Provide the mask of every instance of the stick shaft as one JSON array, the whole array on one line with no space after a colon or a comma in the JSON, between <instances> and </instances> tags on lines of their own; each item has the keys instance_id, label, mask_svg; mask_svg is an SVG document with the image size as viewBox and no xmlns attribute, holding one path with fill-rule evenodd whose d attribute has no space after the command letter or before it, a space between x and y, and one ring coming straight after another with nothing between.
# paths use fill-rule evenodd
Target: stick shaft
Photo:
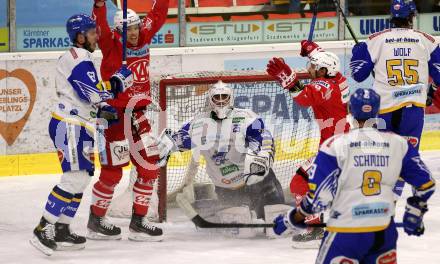
<instances>
[{"instance_id":1,"label":"stick shaft","mask_svg":"<svg viewBox=\"0 0 440 264\"><path fill-rule=\"evenodd\" d=\"M122 63L123 65L127 65L126 57L127 41L127 12L128 0L123 0L123 24L122 41L123 49L122 59Z\"/></svg>"},{"instance_id":2,"label":"stick shaft","mask_svg":"<svg viewBox=\"0 0 440 264\"><path fill-rule=\"evenodd\" d=\"M349 31L349 32L356 44L358 43L358 40L347 18L344 12L341 7L340 2L337 0L333 0L334 3L337 8L341 14L343 18L344 22L346 26Z\"/></svg>"},{"instance_id":3,"label":"stick shaft","mask_svg":"<svg viewBox=\"0 0 440 264\"><path fill-rule=\"evenodd\" d=\"M317 17L317 13L318 1L315 1L313 5L313 15L312 20L310 25L310 29L308 39L309 42L313 40L313 36L316 23Z\"/></svg>"}]
</instances>

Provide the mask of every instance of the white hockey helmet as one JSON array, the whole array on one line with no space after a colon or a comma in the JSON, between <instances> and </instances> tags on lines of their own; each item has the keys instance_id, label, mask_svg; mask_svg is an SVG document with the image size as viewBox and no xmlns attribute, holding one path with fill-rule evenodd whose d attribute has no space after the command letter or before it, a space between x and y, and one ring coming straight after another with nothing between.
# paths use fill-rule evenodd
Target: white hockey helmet
<instances>
[{"instance_id":1,"label":"white hockey helmet","mask_svg":"<svg viewBox=\"0 0 440 264\"><path fill-rule=\"evenodd\" d=\"M317 71L318 70L322 68L326 68L327 70L327 75L333 77L340 71L340 61L339 59L334 53L326 51L321 51L323 52L318 52L314 54L313 55L310 59L310 64L315 65Z\"/></svg>"},{"instance_id":2,"label":"white hockey helmet","mask_svg":"<svg viewBox=\"0 0 440 264\"><path fill-rule=\"evenodd\" d=\"M136 12L131 9L127 9L127 27L129 26L141 24L141 22L140 18L137 14ZM123 12L122 10L118 10L115 14L114 19L114 26L117 30L122 31L123 25Z\"/></svg>"},{"instance_id":3,"label":"white hockey helmet","mask_svg":"<svg viewBox=\"0 0 440 264\"><path fill-rule=\"evenodd\" d=\"M208 94L208 101L210 109L214 112L219 119L223 119L227 117L227 116L232 110L234 104L234 100L233 89L229 85L225 83L220 80L220 81L215 84L209 89Z\"/></svg>"}]
</instances>

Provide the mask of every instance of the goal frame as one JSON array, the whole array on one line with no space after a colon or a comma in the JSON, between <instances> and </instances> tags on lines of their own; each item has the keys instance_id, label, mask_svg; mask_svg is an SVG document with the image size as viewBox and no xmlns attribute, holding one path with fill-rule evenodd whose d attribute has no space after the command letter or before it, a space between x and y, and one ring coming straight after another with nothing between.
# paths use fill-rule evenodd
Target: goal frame
<instances>
[{"instance_id":1,"label":"goal frame","mask_svg":"<svg viewBox=\"0 0 440 264\"><path fill-rule=\"evenodd\" d=\"M221 76L223 75L200 77L182 77L164 78L159 81L159 105L161 109L159 116L159 132L166 128L167 122L167 117L166 112L168 107L167 102L167 87L170 86L176 89L184 85L189 85L214 84L221 80L226 83L247 82L270 82L277 81L277 79L269 75L260 73L258 74L247 73L242 75L229 75ZM159 223L167 220L167 185L168 181L167 176L167 166L160 168L158 180L158 209ZM301 71L300 73L296 73L298 79L310 79L310 74ZM220 70L219 74L221 74Z\"/></svg>"}]
</instances>

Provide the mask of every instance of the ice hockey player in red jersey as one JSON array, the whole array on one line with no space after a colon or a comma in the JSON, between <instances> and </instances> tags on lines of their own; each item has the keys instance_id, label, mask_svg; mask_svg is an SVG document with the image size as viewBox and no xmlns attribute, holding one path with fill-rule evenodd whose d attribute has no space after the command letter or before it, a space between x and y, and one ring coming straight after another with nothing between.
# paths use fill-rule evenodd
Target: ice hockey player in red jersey
<instances>
[{"instance_id":1,"label":"ice hockey player in red jersey","mask_svg":"<svg viewBox=\"0 0 440 264\"><path fill-rule=\"evenodd\" d=\"M133 212L129 228L130 232L128 239L138 241L160 241L162 237L162 230L150 224L145 217L149 208L149 203L153 190L153 185L158 175L156 163L159 159L158 155L157 142L151 132L151 126L145 115L145 109L151 102L149 76L150 53L149 46L154 36L166 21L169 4L169 0L157 0L154 4L152 9L142 21L133 10L128 9L127 20L127 67L133 72L134 82L133 86L117 95L115 99L108 100L107 103L117 109L120 118L118 123L113 126L104 129L104 138L101 145L99 154L102 167L99 179L93 187L92 202L88 225L88 237L92 239L121 239L121 229L106 221L105 215L112 199L115 187L119 182L122 176L122 167L128 165L130 160L135 167L138 176L133 189ZM98 44L103 54L103 58L101 66L101 74L104 81L109 80L110 76L122 65L122 38L123 14L121 10L117 11L114 20L114 29L112 30L107 21L107 12L105 0L94 0L93 14L100 34Z\"/></svg>"},{"instance_id":2,"label":"ice hockey player in red jersey","mask_svg":"<svg viewBox=\"0 0 440 264\"><path fill-rule=\"evenodd\" d=\"M303 86L299 81L295 72L286 64L282 58L274 58L270 60L267 66L267 73L278 80L283 88L293 93L293 98L296 103L303 107L312 107L316 119L320 129L320 144L335 134L348 131L349 126L346 120L347 112L347 104L349 96L349 90L346 79L340 72L340 62L338 57L333 53L325 51L314 42L303 40L301 43L301 56L310 58L307 69L312 78L311 82ZM299 204L309 189L308 184L308 170L313 162L313 158L304 163L297 171L291 181L290 186L291 192L294 197L297 204ZM323 233L322 229L315 228L308 230L308 232L294 236L293 241L304 242L321 238ZM309 223L315 223L320 222L320 215L309 217Z\"/></svg>"}]
</instances>

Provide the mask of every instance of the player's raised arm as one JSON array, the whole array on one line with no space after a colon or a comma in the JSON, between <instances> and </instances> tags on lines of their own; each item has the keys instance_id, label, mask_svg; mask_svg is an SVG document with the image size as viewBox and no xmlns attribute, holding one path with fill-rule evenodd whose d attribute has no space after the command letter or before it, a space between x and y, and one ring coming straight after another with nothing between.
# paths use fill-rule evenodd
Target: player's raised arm
<instances>
[{"instance_id":1,"label":"player's raised arm","mask_svg":"<svg viewBox=\"0 0 440 264\"><path fill-rule=\"evenodd\" d=\"M169 0L156 0L153 5L152 10L148 14L142 21L143 26L142 28L146 43L150 43L153 37L160 29L164 24L166 20L168 14L169 4Z\"/></svg>"},{"instance_id":2,"label":"player's raised arm","mask_svg":"<svg viewBox=\"0 0 440 264\"><path fill-rule=\"evenodd\" d=\"M112 44L113 34L107 20L107 9L106 5L105 0L94 0L93 13L93 18L96 20L98 32L99 32L99 36L98 43L101 50L107 50L112 48Z\"/></svg>"}]
</instances>

